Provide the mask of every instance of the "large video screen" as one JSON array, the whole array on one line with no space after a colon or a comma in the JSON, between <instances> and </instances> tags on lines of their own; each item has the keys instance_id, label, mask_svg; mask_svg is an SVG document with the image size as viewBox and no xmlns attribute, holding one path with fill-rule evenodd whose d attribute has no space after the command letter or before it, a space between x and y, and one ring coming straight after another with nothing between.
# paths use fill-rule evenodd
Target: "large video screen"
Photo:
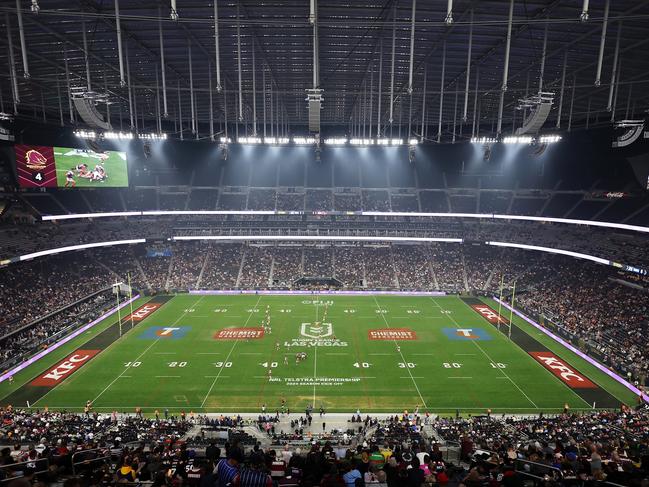
<instances>
[{"instance_id":1,"label":"large video screen","mask_svg":"<svg viewBox=\"0 0 649 487\"><path fill-rule=\"evenodd\" d=\"M125 152L109 151L98 152L88 149L83 149L59 147L16 145L15 149L17 174L19 185L24 188L73 188L128 187L127 157Z\"/></svg>"}]
</instances>

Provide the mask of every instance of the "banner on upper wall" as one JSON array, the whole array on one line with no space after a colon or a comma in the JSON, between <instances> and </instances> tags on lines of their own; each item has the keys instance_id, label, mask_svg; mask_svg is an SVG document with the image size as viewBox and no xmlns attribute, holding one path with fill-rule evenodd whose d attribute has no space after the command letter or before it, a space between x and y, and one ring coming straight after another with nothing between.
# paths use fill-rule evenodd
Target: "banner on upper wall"
<instances>
[{"instance_id":1,"label":"banner on upper wall","mask_svg":"<svg viewBox=\"0 0 649 487\"><path fill-rule=\"evenodd\" d=\"M89 149L24 145L15 145L16 171L19 185L24 188L77 188L128 187L128 174L127 157L125 152L111 151L96 152Z\"/></svg>"}]
</instances>

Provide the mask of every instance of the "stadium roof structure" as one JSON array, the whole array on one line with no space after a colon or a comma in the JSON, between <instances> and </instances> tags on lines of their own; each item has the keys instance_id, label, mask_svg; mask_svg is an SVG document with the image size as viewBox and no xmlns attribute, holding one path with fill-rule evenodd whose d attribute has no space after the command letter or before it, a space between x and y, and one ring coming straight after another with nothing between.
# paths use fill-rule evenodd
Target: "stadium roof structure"
<instances>
[{"instance_id":1,"label":"stadium roof structure","mask_svg":"<svg viewBox=\"0 0 649 487\"><path fill-rule=\"evenodd\" d=\"M540 99L554 99L543 130L564 130L577 127L593 127L625 119L642 118L647 104L649 0L379 0L371 1L327 0L221 0L215 8L213 0L19 0L1 5L0 65L7 67L0 78L1 111L11 116L84 127L71 97L87 100L104 118L108 113L113 129L164 132L176 137L181 133L188 139L223 135L227 126L233 135L277 136L308 133L307 90L322 90L321 133L366 137L378 135L416 137L436 143L470 139L472 135L489 136L513 134Z\"/></svg>"}]
</instances>

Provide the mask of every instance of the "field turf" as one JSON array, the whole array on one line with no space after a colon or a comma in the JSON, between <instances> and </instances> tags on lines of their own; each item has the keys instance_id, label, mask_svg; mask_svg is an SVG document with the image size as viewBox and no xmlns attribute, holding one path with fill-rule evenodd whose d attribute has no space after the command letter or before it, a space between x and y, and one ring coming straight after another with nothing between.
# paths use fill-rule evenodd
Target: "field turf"
<instances>
[{"instance_id":1,"label":"field turf","mask_svg":"<svg viewBox=\"0 0 649 487\"><path fill-rule=\"evenodd\" d=\"M588 409L594 400L598 407L616 407L620 401L633 401L628 392L612 380L518 319L514 328L519 345L498 330L460 297L295 295L250 295L226 296L177 295L163 304L122 336L50 388L33 384L58 362L36 363L20 375L14 385L0 384L0 404L14 403L30 396L32 407L58 409L81 410L88 399L98 411L120 410L129 412L140 406L148 413L154 410L228 412L259 411L264 403L269 411L279 409L283 398L291 411L303 411L308 404L339 412L391 412L418 409L439 412L484 412L488 407L495 412L528 413L558 411L567 402L573 410ZM594 383L591 389L572 389L528 353L542 344ZM259 328L269 312L271 331L260 338L243 338L237 328ZM400 333L396 339L375 339L387 331ZM76 343L67 353L91 347ZM295 355L305 351L306 359L296 364Z\"/></svg>"}]
</instances>

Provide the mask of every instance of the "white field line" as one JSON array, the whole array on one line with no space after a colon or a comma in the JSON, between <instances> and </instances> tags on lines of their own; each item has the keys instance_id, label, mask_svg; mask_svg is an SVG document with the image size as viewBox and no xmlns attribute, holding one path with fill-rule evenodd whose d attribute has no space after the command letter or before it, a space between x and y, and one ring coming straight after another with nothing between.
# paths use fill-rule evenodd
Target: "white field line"
<instances>
[{"instance_id":1,"label":"white field line","mask_svg":"<svg viewBox=\"0 0 649 487\"><path fill-rule=\"evenodd\" d=\"M99 397L100 397L121 377L132 367L125 367L123 371L109 384L103 389L96 398L92 400L92 403L95 403ZM132 361L133 362L139 361L155 344L157 344L162 337L159 337L146 348L137 358ZM173 327L189 313L183 312L179 318L171 325ZM197 306L203 298L204 296L195 301L191 307Z\"/></svg>"},{"instance_id":2,"label":"white field line","mask_svg":"<svg viewBox=\"0 0 649 487\"><path fill-rule=\"evenodd\" d=\"M515 388L519 390L524 397L536 408L539 408L530 397L520 388L516 382L512 380L506 372L501 368L497 368L503 375L505 377L513 384ZM472 342L484 355L492 364L496 363L478 343L473 339ZM451 314L446 315L454 322L456 326L460 327L459 323L455 319ZM431 296L431 298L434 303L434 300Z\"/></svg>"},{"instance_id":3,"label":"white field line","mask_svg":"<svg viewBox=\"0 0 649 487\"><path fill-rule=\"evenodd\" d=\"M570 392L576 397L584 404L587 406L592 408L592 405L591 405L584 399L573 389L571 388L566 384L561 381ZM512 340L512 342L517 349L521 350L526 357L530 357L524 349L514 342ZM541 369L551 376L556 379L556 378L552 372L544 367L541 367Z\"/></svg>"},{"instance_id":4,"label":"white field line","mask_svg":"<svg viewBox=\"0 0 649 487\"><path fill-rule=\"evenodd\" d=\"M411 369L407 369L409 375L422 402L423 408L427 408L426 403L410 370ZM385 316L385 313L378 313L382 317L385 324L386 328L390 327ZM402 359L403 363L407 362L404 357L399 347L398 349ZM380 309L382 309L379 304L375 296L373 296L376 306ZM395 347L398 347L396 340L393 340Z\"/></svg>"},{"instance_id":5,"label":"white field line","mask_svg":"<svg viewBox=\"0 0 649 487\"><path fill-rule=\"evenodd\" d=\"M201 409L204 405L212 391L216 383L220 377L224 367L221 367L217 375L214 379L206 395L201 404ZM234 343L224 361L227 362L239 341L237 338ZM245 322L243 326L246 327L251 318L254 312L250 312L248 317ZM262 295L259 295L258 299L256 303L252 309L256 309L261 299Z\"/></svg>"}]
</instances>

